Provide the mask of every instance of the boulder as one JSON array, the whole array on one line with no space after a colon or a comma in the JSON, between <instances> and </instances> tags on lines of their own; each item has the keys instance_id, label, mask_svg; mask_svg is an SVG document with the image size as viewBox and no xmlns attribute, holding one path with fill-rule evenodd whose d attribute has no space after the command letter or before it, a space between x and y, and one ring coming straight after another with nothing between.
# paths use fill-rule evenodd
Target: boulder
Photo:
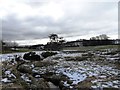
<instances>
[{"instance_id":1,"label":"boulder","mask_svg":"<svg viewBox=\"0 0 120 90\"><path fill-rule=\"evenodd\" d=\"M23 57L23 59L28 60L36 60L37 61L42 60L40 56L41 55L38 55L34 52L28 52L30 53L25 53Z\"/></svg>"},{"instance_id":2,"label":"boulder","mask_svg":"<svg viewBox=\"0 0 120 90\"><path fill-rule=\"evenodd\" d=\"M65 57L65 60L68 61L83 61L88 59L88 57L87 56L83 56L79 57L81 56L77 56L75 57Z\"/></svg>"},{"instance_id":3,"label":"boulder","mask_svg":"<svg viewBox=\"0 0 120 90\"><path fill-rule=\"evenodd\" d=\"M50 56L56 55L58 53L56 52L44 52L40 55L45 58L46 58Z\"/></svg>"},{"instance_id":4,"label":"boulder","mask_svg":"<svg viewBox=\"0 0 120 90\"><path fill-rule=\"evenodd\" d=\"M41 76L43 77L43 78L48 81L53 83L55 86L60 86L58 87L62 90L63 87L67 87L63 84L65 83L61 83L66 81L67 83L69 80L69 79L66 75L62 74L58 73L60 74L52 72L47 72Z\"/></svg>"},{"instance_id":5,"label":"boulder","mask_svg":"<svg viewBox=\"0 0 120 90\"><path fill-rule=\"evenodd\" d=\"M49 84L45 79L41 78L37 80L35 78L34 81L33 80L32 84L28 85L29 88L27 89L36 90L50 90Z\"/></svg>"},{"instance_id":6,"label":"boulder","mask_svg":"<svg viewBox=\"0 0 120 90\"><path fill-rule=\"evenodd\" d=\"M32 70L30 66L25 64L21 64L23 65L19 65L17 68L18 71L24 73L30 73L31 75L32 71Z\"/></svg>"}]
</instances>

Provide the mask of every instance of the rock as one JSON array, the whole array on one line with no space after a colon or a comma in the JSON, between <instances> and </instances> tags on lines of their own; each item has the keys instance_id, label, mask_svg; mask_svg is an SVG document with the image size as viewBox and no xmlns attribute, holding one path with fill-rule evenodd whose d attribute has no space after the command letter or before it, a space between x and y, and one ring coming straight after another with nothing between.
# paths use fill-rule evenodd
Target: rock
<instances>
[{"instance_id":1,"label":"rock","mask_svg":"<svg viewBox=\"0 0 120 90\"><path fill-rule=\"evenodd\" d=\"M12 81L7 79L9 78L4 78L0 81L6 83L10 83Z\"/></svg>"},{"instance_id":2,"label":"rock","mask_svg":"<svg viewBox=\"0 0 120 90\"><path fill-rule=\"evenodd\" d=\"M51 65L51 66L56 64L58 62L55 62L51 60L45 60L43 61L35 61L34 63L35 67L45 67L46 65L46 67Z\"/></svg>"},{"instance_id":3,"label":"rock","mask_svg":"<svg viewBox=\"0 0 120 90\"><path fill-rule=\"evenodd\" d=\"M41 78L35 78L30 74L26 73L28 74L24 73L25 74L21 73L21 80L20 78L18 82L22 85L25 90L50 90L49 84L48 83L45 79Z\"/></svg>"},{"instance_id":4,"label":"rock","mask_svg":"<svg viewBox=\"0 0 120 90\"><path fill-rule=\"evenodd\" d=\"M21 56L15 55L14 54L15 60L16 61L20 61L21 60Z\"/></svg>"},{"instance_id":5,"label":"rock","mask_svg":"<svg viewBox=\"0 0 120 90\"><path fill-rule=\"evenodd\" d=\"M44 74L43 77L44 78L48 81L52 82L53 84L58 86L60 82L61 78L61 75L58 74L58 76L56 73L50 72L48 72Z\"/></svg>"},{"instance_id":6,"label":"rock","mask_svg":"<svg viewBox=\"0 0 120 90\"><path fill-rule=\"evenodd\" d=\"M64 86L64 82L62 81L60 81L59 86L60 89L62 90L62 89Z\"/></svg>"},{"instance_id":7,"label":"rock","mask_svg":"<svg viewBox=\"0 0 120 90\"><path fill-rule=\"evenodd\" d=\"M48 82L49 86L50 86L50 90L53 90L54 87L54 90L61 90L59 88L52 83L50 82Z\"/></svg>"},{"instance_id":8,"label":"rock","mask_svg":"<svg viewBox=\"0 0 120 90\"><path fill-rule=\"evenodd\" d=\"M32 71L32 76L36 78L40 78L41 76L39 72Z\"/></svg>"},{"instance_id":9,"label":"rock","mask_svg":"<svg viewBox=\"0 0 120 90\"><path fill-rule=\"evenodd\" d=\"M61 76L57 75L53 75L50 79L51 82L58 86L61 80Z\"/></svg>"},{"instance_id":10,"label":"rock","mask_svg":"<svg viewBox=\"0 0 120 90\"><path fill-rule=\"evenodd\" d=\"M29 87L29 89L38 90L50 90L49 84L45 79L41 78L36 80L35 78L34 81Z\"/></svg>"},{"instance_id":11,"label":"rock","mask_svg":"<svg viewBox=\"0 0 120 90\"><path fill-rule=\"evenodd\" d=\"M75 57L65 57L65 60L68 61L80 61L87 60L89 58L87 56L83 56L79 57L81 56L77 56Z\"/></svg>"},{"instance_id":12,"label":"rock","mask_svg":"<svg viewBox=\"0 0 120 90\"><path fill-rule=\"evenodd\" d=\"M25 81L27 83L32 83L32 81L29 76L30 75L24 74L21 76L21 79Z\"/></svg>"},{"instance_id":13,"label":"rock","mask_svg":"<svg viewBox=\"0 0 120 90\"><path fill-rule=\"evenodd\" d=\"M31 75L32 71L32 70L30 66L25 64L20 65L18 68L17 66L17 70L23 73L30 73Z\"/></svg>"},{"instance_id":14,"label":"rock","mask_svg":"<svg viewBox=\"0 0 120 90\"><path fill-rule=\"evenodd\" d=\"M40 78L42 76L38 75L35 75L35 78Z\"/></svg>"},{"instance_id":15,"label":"rock","mask_svg":"<svg viewBox=\"0 0 120 90\"><path fill-rule=\"evenodd\" d=\"M82 57L88 57L89 58L94 56L94 54L90 52L86 53L84 53L83 52Z\"/></svg>"},{"instance_id":16,"label":"rock","mask_svg":"<svg viewBox=\"0 0 120 90\"><path fill-rule=\"evenodd\" d=\"M23 59L28 60L34 60L38 61L42 60L40 56L41 55L38 55L34 52L28 52L30 53L25 53L23 57Z\"/></svg>"},{"instance_id":17,"label":"rock","mask_svg":"<svg viewBox=\"0 0 120 90\"><path fill-rule=\"evenodd\" d=\"M51 82L56 86L60 86L58 87L62 90L64 89L64 90L68 89L68 86L65 86L64 83L65 82L73 83L71 82L70 82L69 78L67 76L60 73L59 74L57 73L52 72L48 72L43 75L42 76L43 78L49 82Z\"/></svg>"},{"instance_id":18,"label":"rock","mask_svg":"<svg viewBox=\"0 0 120 90\"><path fill-rule=\"evenodd\" d=\"M0 89L1 90L26 90L23 88L24 87L18 84L10 83L5 84L7 83L3 84L2 82L2 85Z\"/></svg>"},{"instance_id":19,"label":"rock","mask_svg":"<svg viewBox=\"0 0 120 90\"><path fill-rule=\"evenodd\" d=\"M44 52L40 55L42 55L42 57L46 58L50 56L56 55L58 53L56 52Z\"/></svg>"},{"instance_id":20,"label":"rock","mask_svg":"<svg viewBox=\"0 0 120 90\"><path fill-rule=\"evenodd\" d=\"M60 90L71 90L69 87L71 86L66 86L65 83L67 81L60 81L59 86Z\"/></svg>"},{"instance_id":21,"label":"rock","mask_svg":"<svg viewBox=\"0 0 120 90\"><path fill-rule=\"evenodd\" d=\"M81 89L86 88L86 90L90 90L91 86L92 86L92 82L91 82L87 80L80 82L74 87L77 89Z\"/></svg>"}]
</instances>

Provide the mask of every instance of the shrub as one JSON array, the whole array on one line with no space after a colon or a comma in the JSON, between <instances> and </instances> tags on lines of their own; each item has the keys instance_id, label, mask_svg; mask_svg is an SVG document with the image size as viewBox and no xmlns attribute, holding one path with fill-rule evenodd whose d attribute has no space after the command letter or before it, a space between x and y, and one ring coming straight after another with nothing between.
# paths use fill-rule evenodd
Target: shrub
<instances>
[{"instance_id":1,"label":"shrub","mask_svg":"<svg viewBox=\"0 0 120 90\"><path fill-rule=\"evenodd\" d=\"M44 52L40 55L45 58L46 58L50 56L56 55L58 53L56 52Z\"/></svg>"}]
</instances>

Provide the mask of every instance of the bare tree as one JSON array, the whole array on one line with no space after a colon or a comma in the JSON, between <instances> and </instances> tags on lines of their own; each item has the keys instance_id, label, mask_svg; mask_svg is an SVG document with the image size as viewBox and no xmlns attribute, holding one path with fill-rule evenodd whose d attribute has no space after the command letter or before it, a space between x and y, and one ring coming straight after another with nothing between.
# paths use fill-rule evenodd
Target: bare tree
<instances>
[{"instance_id":1,"label":"bare tree","mask_svg":"<svg viewBox=\"0 0 120 90\"><path fill-rule=\"evenodd\" d=\"M51 42L58 42L58 35L56 34L51 34L49 35L50 41Z\"/></svg>"},{"instance_id":2,"label":"bare tree","mask_svg":"<svg viewBox=\"0 0 120 90\"><path fill-rule=\"evenodd\" d=\"M63 37L59 37L59 40L58 40L60 44L63 44L65 41Z\"/></svg>"}]
</instances>

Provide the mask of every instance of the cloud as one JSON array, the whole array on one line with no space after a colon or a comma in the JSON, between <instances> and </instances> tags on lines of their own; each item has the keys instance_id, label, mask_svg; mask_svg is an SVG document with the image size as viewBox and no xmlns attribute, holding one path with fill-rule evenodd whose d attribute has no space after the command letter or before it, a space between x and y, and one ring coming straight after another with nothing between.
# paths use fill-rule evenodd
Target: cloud
<instances>
[{"instance_id":1,"label":"cloud","mask_svg":"<svg viewBox=\"0 0 120 90\"><path fill-rule=\"evenodd\" d=\"M2 38L6 40L19 40L38 39L47 38L50 33L56 33L66 38L70 38L71 37L75 39L88 36L94 36L105 33L104 34L116 36L118 31L118 9L117 5L118 5L117 1L113 3L113 0L105 2L104 1L100 2L98 2L94 0L96 2L86 2L82 2L82 0L59 0L61 1L55 0L35 0L37 1L29 0L10 0L12 1L7 0L3 0L3 1L0 7L1 16L0 19L2 22ZM117 37L112 37L115 38Z\"/></svg>"}]
</instances>

